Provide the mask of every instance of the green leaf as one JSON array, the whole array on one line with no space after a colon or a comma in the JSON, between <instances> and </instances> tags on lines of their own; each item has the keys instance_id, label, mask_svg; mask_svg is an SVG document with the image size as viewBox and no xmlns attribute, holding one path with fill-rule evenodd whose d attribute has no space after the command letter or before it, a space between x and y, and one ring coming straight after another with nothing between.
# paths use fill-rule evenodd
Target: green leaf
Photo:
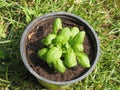
<instances>
[{"instance_id":1,"label":"green leaf","mask_svg":"<svg viewBox=\"0 0 120 90\"><path fill-rule=\"evenodd\" d=\"M61 30L62 28L62 22L60 18L56 18L54 21L53 26L53 32L56 34L60 28Z\"/></svg>"},{"instance_id":2,"label":"green leaf","mask_svg":"<svg viewBox=\"0 0 120 90\"><path fill-rule=\"evenodd\" d=\"M61 49L56 47L51 47L53 48L50 48L46 54L46 60L48 64L50 64L57 60L58 59L62 56L62 50Z\"/></svg>"},{"instance_id":3,"label":"green leaf","mask_svg":"<svg viewBox=\"0 0 120 90\"><path fill-rule=\"evenodd\" d=\"M64 65L62 60L61 59L57 59L57 60L53 62L54 67L56 71L63 73L64 73L66 69Z\"/></svg>"},{"instance_id":4,"label":"green leaf","mask_svg":"<svg viewBox=\"0 0 120 90\"><path fill-rule=\"evenodd\" d=\"M60 35L56 37L53 41L54 44L56 45L60 45L60 47L64 39L62 35L61 37Z\"/></svg>"},{"instance_id":5,"label":"green leaf","mask_svg":"<svg viewBox=\"0 0 120 90\"><path fill-rule=\"evenodd\" d=\"M78 63L84 67L89 68L90 66L90 61L88 57L85 53L81 52L77 54L77 57Z\"/></svg>"},{"instance_id":6,"label":"green leaf","mask_svg":"<svg viewBox=\"0 0 120 90\"><path fill-rule=\"evenodd\" d=\"M77 34L75 36L72 40L71 43L74 44L82 44L84 40L85 36L85 31L82 31Z\"/></svg>"},{"instance_id":7,"label":"green leaf","mask_svg":"<svg viewBox=\"0 0 120 90\"><path fill-rule=\"evenodd\" d=\"M77 53L77 52L84 51L84 49L83 44L76 44L72 46L73 50Z\"/></svg>"},{"instance_id":8,"label":"green leaf","mask_svg":"<svg viewBox=\"0 0 120 90\"><path fill-rule=\"evenodd\" d=\"M62 44L66 44L64 43L68 42L69 39L71 35L71 33L70 29L66 27L67 28L63 28L60 33L60 34L58 35L63 36L64 40L63 40Z\"/></svg>"},{"instance_id":9,"label":"green leaf","mask_svg":"<svg viewBox=\"0 0 120 90\"><path fill-rule=\"evenodd\" d=\"M76 56L73 50L71 49L70 49L66 52L65 57L65 58L64 62L65 66L70 68L76 66L77 65Z\"/></svg>"},{"instance_id":10,"label":"green leaf","mask_svg":"<svg viewBox=\"0 0 120 90\"><path fill-rule=\"evenodd\" d=\"M74 36L79 33L79 28L77 27L73 27L71 30L71 37L75 37Z\"/></svg>"},{"instance_id":11,"label":"green leaf","mask_svg":"<svg viewBox=\"0 0 120 90\"><path fill-rule=\"evenodd\" d=\"M42 43L47 46L51 44L53 39L57 36L54 34L50 34L42 40Z\"/></svg>"},{"instance_id":12,"label":"green leaf","mask_svg":"<svg viewBox=\"0 0 120 90\"><path fill-rule=\"evenodd\" d=\"M38 51L38 57L43 60L47 59L46 58L46 54L48 50L47 48L44 48Z\"/></svg>"}]
</instances>

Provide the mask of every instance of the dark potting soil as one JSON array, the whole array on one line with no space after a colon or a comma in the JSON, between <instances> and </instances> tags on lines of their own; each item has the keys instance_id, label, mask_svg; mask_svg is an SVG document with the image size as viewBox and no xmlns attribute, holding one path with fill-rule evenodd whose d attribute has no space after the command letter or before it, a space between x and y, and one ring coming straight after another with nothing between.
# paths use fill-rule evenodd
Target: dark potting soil
<instances>
[{"instance_id":1,"label":"dark potting soil","mask_svg":"<svg viewBox=\"0 0 120 90\"><path fill-rule=\"evenodd\" d=\"M37 73L43 77L49 79L49 80L58 81L67 81L75 79L80 76L84 74L88 69L83 67L79 65L78 65L75 67L68 69L67 69L65 73L60 73L55 71L54 68L48 66L48 64L42 60L39 59L37 55L38 50L46 46L42 45L41 40L51 32L52 32L52 27L54 19L50 19L48 20L43 20L43 22L39 22L35 24L29 33L26 42L27 40L26 45L26 53L27 59L30 65L36 73ZM88 54L90 61L90 63L93 57L92 43L91 43L88 35L86 34L84 42L84 51ZM63 27L70 27L70 28L74 26L76 26L81 30L85 30L85 27L81 25L76 24L71 20L67 20L69 19L62 18Z\"/></svg>"}]
</instances>

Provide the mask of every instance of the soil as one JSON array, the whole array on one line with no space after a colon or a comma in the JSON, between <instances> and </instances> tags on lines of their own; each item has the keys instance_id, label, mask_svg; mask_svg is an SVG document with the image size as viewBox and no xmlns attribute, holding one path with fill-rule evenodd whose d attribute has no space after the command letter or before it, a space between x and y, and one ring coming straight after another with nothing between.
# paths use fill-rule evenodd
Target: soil
<instances>
[{"instance_id":1,"label":"soil","mask_svg":"<svg viewBox=\"0 0 120 90\"><path fill-rule=\"evenodd\" d=\"M37 55L38 50L44 47L45 47L45 46L41 44L41 40L51 32L52 32L52 27L54 19L50 18L49 20L43 20L43 22L39 22L35 24L29 33L26 41L26 54L29 64L33 69L34 71L43 77L49 79L49 80L58 81L67 81L75 79L79 77L85 73L88 69L83 67L79 65L77 65L77 66L66 70L65 74L64 72L63 74L55 71L54 68L48 66L48 64L42 60L39 59ZM84 42L84 51L88 54L91 64L92 64L93 53L92 46L92 41L91 43L88 35L89 34L86 34ZM68 19L62 18L61 18L63 23L63 27L70 27L70 28L74 26L75 26L79 27L80 30L86 30L86 28L84 26L76 24L75 22L74 24L74 21Z\"/></svg>"}]
</instances>

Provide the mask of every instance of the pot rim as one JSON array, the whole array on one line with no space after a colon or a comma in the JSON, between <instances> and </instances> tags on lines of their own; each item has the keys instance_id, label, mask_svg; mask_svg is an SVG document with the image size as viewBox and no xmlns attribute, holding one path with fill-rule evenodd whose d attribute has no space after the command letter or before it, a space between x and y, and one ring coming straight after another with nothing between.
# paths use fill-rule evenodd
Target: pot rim
<instances>
[{"instance_id":1,"label":"pot rim","mask_svg":"<svg viewBox=\"0 0 120 90\"><path fill-rule=\"evenodd\" d=\"M53 13L44 14L44 15L37 18L32 21L26 28L22 36L20 44L20 51L23 63L24 63L26 67L31 73L32 74L38 79L46 82L49 83L57 85L62 85L71 84L81 80L88 76L93 70L94 69L99 57L100 53L100 43L96 33L92 27L91 28L90 24L81 18L73 14L65 12L51 12ZM30 66L27 61L26 54L24 51L25 51L25 50L24 46L25 48L25 43L24 43L26 39L26 35L35 22L39 21L39 20L47 17L58 16L58 15L60 16L64 16L62 15L67 16L73 18L77 18L75 19L79 20L89 27L94 36L94 37L96 41L96 46L97 44L96 48L97 46L96 50L97 48L96 52L97 50L95 60L93 64L89 69L90 70L86 70L88 71L81 76L73 80L61 82L50 80L43 77L36 73Z\"/></svg>"}]
</instances>

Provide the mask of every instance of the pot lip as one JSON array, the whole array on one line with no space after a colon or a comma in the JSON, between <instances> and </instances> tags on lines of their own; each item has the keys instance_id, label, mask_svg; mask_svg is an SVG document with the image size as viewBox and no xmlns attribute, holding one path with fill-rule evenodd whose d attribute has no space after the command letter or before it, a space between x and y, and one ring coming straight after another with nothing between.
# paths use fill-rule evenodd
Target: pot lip
<instances>
[{"instance_id":1,"label":"pot lip","mask_svg":"<svg viewBox=\"0 0 120 90\"><path fill-rule=\"evenodd\" d=\"M90 26L90 24L80 17L70 13L64 12L54 12L46 14L45 14L33 20L26 28L22 36L20 44L20 51L23 63L24 63L26 67L29 71L30 72L39 80L41 80L48 83L56 85L62 85L71 84L81 80L88 76L93 70L95 67L99 57L100 53L100 43L97 35L93 28ZM28 34L29 28L30 28L34 25L33 24L41 19L45 18L46 17L59 16L57 15L62 16L67 16L72 18L76 18L76 19L81 21L88 26L93 34L96 41L97 52L95 53L97 53L95 58L95 62L93 64L86 73L82 75L83 76L77 78L73 80L61 82L55 81L50 80L43 77L36 73L30 66L27 61L26 55L24 51L25 51L25 44L24 44L26 37L27 32Z\"/></svg>"}]
</instances>

